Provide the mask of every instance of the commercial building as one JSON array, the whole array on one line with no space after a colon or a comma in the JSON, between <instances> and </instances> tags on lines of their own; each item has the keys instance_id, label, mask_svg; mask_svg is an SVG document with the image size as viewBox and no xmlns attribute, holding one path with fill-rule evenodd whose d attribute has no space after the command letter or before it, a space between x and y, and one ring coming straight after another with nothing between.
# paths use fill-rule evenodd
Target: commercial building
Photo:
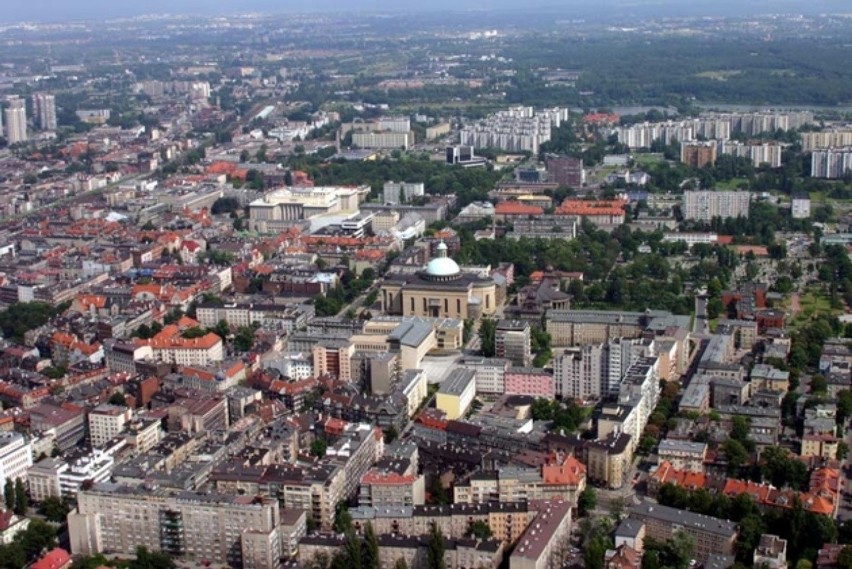
<instances>
[{"instance_id":1,"label":"commercial building","mask_svg":"<svg viewBox=\"0 0 852 569\"><path fill-rule=\"evenodd\" d=\"M8 106L4 111L4 119L6 130L6 137L7 141L10 145L28 141L27 130L27 122L25 101L17 97L8 98Z\"/></svg>"},{"instance_id":2,"label":"commercial building","mask_svg":"<svg viewBox=\"0 0 852 569\"><path fill-rule=\"evenodd\" d=\"M137 347L148 346L152 349L153 356L156 360L167 363L190 366L195 365L206 366L212 363L222 361L224 354L222 338L211 332L197 338L184 338L179 327L173 324L165 327L155 336L149 340L139 339L134 339L134 343Z\"/></svg>"},{"instance_id":3,"label":"commercial building","mask_svg":"<svg viewBox=\"0 0 852 569\"><path fill-rule=\"evenodd\" d=\"M294 221L309 219L315 216L358 211L360 205L370 193L370 186L352 187L290 187L270 192L249 204L249 224L251 230L263 233L276 233L288 229Z\"/></svg>"},{"instance_id":4,"label":"commercial building","mask_svg":"<svg viewBox=\"0 0 852 569\"><path fill-rule=\"evenodd\" d=\"M736 524L729 521L647 502L643 502L631 509L629 517L644 522L646 530L646 537L662 542L671 538L678 532L683 532L692 537L694 544L694 553L697 559L702 559L711 554L733 554L737 535Z\"/></svg>"},{"instance_id":5,"label":"commercial building","mask_svg":"<svg viewBox=\"0 0 852 569\"><path fill-rule=\"evenodd\" d=\"M10 480L14 481L19 478L26 482L28 469L33 465L32 448L30 443L22 434L12 431L0 432L0 479L4 484L6 480Z\"/></svg>"},{"instance_id":6,"label":"commercial building","mask_svg":"<svg viewBox=\"0 0 852 569\"><path fill-rule=\"evenodd\" d=\"M714 218L729 218L748 217L751 198L751 193L747 191L724 191L692 190L684 192L684 204L683 213L685 219L690 220L709 222Z\"/></svg>"},{"instance_id":7,"label":"commercial building","mask_svg":"<svg viewBox=\"0 0 852 569\"><path fill-rule=\"evenodd\" d=\"M474 399L476 392L475 372L469 369L457 368L452 370L450 374L441 385L436 395L436 408L445 413L447 420L454 420L463 416Z\"/></svg>"},{"instance_id":8,"label":"commercial building","mask_svg":"<svg viewBox=\"0 0 852 569\"><path fill-rule=\"evenodd\" d=\"M279 506L277 499L170 491L163 489L137 488L105 483L77 492L77 509L68 515L69 538L73 554L92 555L104 552L132 555L140 545L180 559L262 569L278 568L281 555Z\"/></svg>"},{"instance_id":9,"label":"commercial building","mask_svg":"<svg viewBox=\"0 0 852 569\"><path fill-rule=\"evenodd\" d=\"M507 359L516 367L527 367L531 361L531 336L530 325L527 321L513 320L501 320L496 324L495 335L495 357Z\"/></svg>"}]
</instances>

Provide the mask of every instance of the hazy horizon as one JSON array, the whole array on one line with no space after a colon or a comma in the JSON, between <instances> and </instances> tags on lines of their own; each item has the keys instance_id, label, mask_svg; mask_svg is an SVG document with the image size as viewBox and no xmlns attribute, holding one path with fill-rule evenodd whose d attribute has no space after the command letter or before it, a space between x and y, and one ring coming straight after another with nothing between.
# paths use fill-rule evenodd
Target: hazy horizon
<instances>
[{"instance_id":1,"label":"hazy horizon","mask_svg":"<svg viewBox=\"0 0 852 569\"><path fill-rule=\"evenodd\" d=\"M724 15L738 16L762 13L798 12L812 14L828 11L835 12L852 11L846 0L761 0L746 2L739 0L562 0L529 0L521 5L515 0L490 0L486 3L472 0L433 0L427 3L408 0L264 0L141 0L131 3L117 2L113 0L79 0L75 3L64 0L32 0L5 6L0 18L4 23L21 22L49 22L119 18L153 14L174 14L223 15L255 11L273 13L284 13L288 11L387 12L431 12L453 10L508 11L532 10L563 11L569 16L573 10L578 16L589 17L614 15L612 11L617 10L616 14L654 16Z\"/></svg>"}]
</instances>

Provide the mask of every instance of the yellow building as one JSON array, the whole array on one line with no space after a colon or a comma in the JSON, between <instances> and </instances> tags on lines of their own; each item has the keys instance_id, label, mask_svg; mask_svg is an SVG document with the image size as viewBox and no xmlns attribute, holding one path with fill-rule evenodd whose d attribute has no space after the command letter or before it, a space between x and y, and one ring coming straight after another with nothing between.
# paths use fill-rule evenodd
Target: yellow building
<instances>
[{"instance_id":1,"label":"yellow building","mask_svg":"<svg viewBox=\"0 0 852 569\"><path fill-rule=\"evenodd\" d=\"M440 387L436 395L436 408L444 412L447 420L455 420L464 415L474 398L476 392L475 371L463 368L455 368Z\"/></svg>"},{"instance_id":2,"label":"yellow building","mask_svg":"<svg viewBox=\"0 0 852 569\"><path fill-rule=\"evenodd\" d=\"M382 286L381 291L382 308L385 313L394 315L466 319L477 319L482 316L495 314L497 306L496 284L493 279L463 273L457 264L447 256L447 246L442 241L437 248L438 256L430 261L425 270L412 275L404 274L390 274Z\"/></svg>"}]
</instances>

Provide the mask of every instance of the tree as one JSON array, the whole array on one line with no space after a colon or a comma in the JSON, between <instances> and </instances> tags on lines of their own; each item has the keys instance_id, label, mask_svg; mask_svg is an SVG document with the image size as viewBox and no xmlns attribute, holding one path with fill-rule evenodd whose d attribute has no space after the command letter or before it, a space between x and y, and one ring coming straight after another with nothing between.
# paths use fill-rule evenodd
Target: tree
<instances>
[{"instance_id":1,"label":"tree","mask_svg":"<svg viewBox=\"0 0 852 569\"><path fill-rule=\"evenodd\" d=\"M332 529L338 533L344 534L352 529L352 518L348 511L345 502L341 501L336 505Z\"/></svg>"},{"instance_id":2,"label":"tree","mask_svg":"<svg viewBox=\"0 0 852 569\"><path fill-rule=\"evenodd\" d=\"M364 531L364 548L361 567L364 569L379 569L379 546L376 534L371 523L367 522Z\"/></svg>"},{"instance_id":3,"label":"tree","mask_svg":"<svg viewBox=\"0 0 852 569\"><path fill-rule=\"evenodd\" d=\"M732 438L730 438L723 443L722 448L724 454L727 461L727 471L730 476L734 476L738 473L740 468L745 462L748 457L748 454L744 446L738 441Z\"/></svg>"},{"instance_id":4,"label":"tree","mask_svg":"<svg viewBox=\"0 0 852 569\"><path fill-rule=\"evenodd\" d=\"M597 506L597 500L596 493L593 487L587 486L580 494L578 498L578 512L580 516L586 516Z\"/></svg>"},{"instance_id":5,"label":"tree","mask_svg":"<svg viewBox=\"0 0 852 569\"><path fill-rule=\"evenodd\" d=\"M126 402L124 394L120 392L115 392L109 397L108 403L113 405L120 406L125 406Z\"/></svg>"},{"instance_id":6,"label":"tree","mask_svg":"<svg viewBox=\"0 0 852 569\"><path fill-rule=\"evenodd\" d=\"M394 569L409 569L407 564L404 558L398 558L394 565Z\"/></svg>"},{"instance_id":7,"label":"tree","mask_svg":"<svg viewBox=\"0 0 852 569\"><path fill-rule=\"evenodd\" d=\"M327 449L327 442L322 438L316 438L311 442L310 449L310 454L318 458L322 458L325 456Z\"/></svg>"},{"instance_id":8,"label":"tree","mask_svg":"<svg viewBox=\"0 0 852 569\"><path fill-rule=\"evenodd\" d=\"M842 548L839 554L837 560L837 567L840 569L852 569L852 546L847 545Z\"/></svg>"},{"instance_id":9,"label":"tree","mask_svg":"<svg viewBox=\"0 0 852 569\"><path fill-rule=\"evenodd\" d=\"M177 565L167 554L160 552L150 552L145 546L139 546L136 551L136 558L128 563L127 569L176 569Z\"/></svg>"},{"instance_id":10,"label":"tree","mask_svg":"<svg viewBox=\"0 0 852 569\"><path fill-rule=\"evenodd\" d=\"M19 535L18 541L21 545L28 560L33 559L47 550L55 546L56 542L56 531L50 524L38 519L32 519L27 529L23 533Z\"/></svg>"},{"instance_id":11,"label":"tree","mask_svg":"<svg viewBox=\"0 0 852 569\"><path fill-rule=\"evenodd\" d=\"M14 509L15 505L15 494L14 481L10 478L6 478L4 489L4 495L6 508L10 510Z\"/></svg>"},{"instance_id":12,"label":"tree","mask_svg":"<svg viewBox=\"0 0 852 569\"><path fill-rule=\"evenodd\" d=\"M817 374L812 377L810 384L810 392L814 394L819 393L826 393L827 389L827 382L824 376L820 374Z\"/></svg>"},{"instance_id":13,"label":"tree","mask_svg":"<svg viewBox=\"0 0 852 569\"><path fill-rule=\"evenodd\" d=\"M39 514L43 515L49 522L62 523L66 520L67 515L70 510L66 502L58 497L50 496L41 502L38 509Z\"/></svg>"},{"instance_id":14,"label":"tree","mask_svg":"<svg viewBox=\"0 0 852 569\"><path fill-rule=\"evenodd\" d=\"M725 308L723 302L718 298L712 298L707 303L706 308L707 316L711 319L717 319L724 312Z\"/></svg>"},{"instance_id":15,"label":"tree","mask_svg":"<svg viewBox=\"0 0 852 569\"><path fill-rule=\"evenodd\" d=\"M466 536L478 539L487 539L492 537L492 533L490 527L486 521L479 520L470 524L466 533Z\"/></svg>"},{"instance_id":16,"label":"tree","mask_svg":"<svg viewBox=\"0 0 852 569\"><path fill-rule=\"evenodd\" d=\"M496 322L489 319L483 319L480 323L479 335L481 343L480 348L483 356L488 357L494 357L496 350Z\"/></svg>"},{"instance_id":17,"label":"tree","mask_svg":"<svg viewBox=\"0 0 852 569\"><path fill-rule=\"evenodd\" d=\"M427 547L427 569L445 569L445 553L444 538L439 529L437 523L433 523L430 534Z\"/></svg>"},{"instance_id":18,"label":"tree","mask_svg":"<svg viewBox=\"0 0 852 569\"><path fill-rule=\"evenodd\" d=\"M761 454L761 473L764 480L780 488L789 486L794 489L801 490L807 482L808 474L806 465L793 457L790 452L783 448L775 446L769 446Z\"/></svg>"},{"instance_id":19,"label":"tree","mask_svg":"<svg viewBox=\"0 0 852 569\"><path fill-rule=\"evenodd\" d=\"M14 491L15 495L15 505L14 510L17 515L26 515L28 508L28 499L25 487L21 478L19 476L15 481L15 487Z\"/></svg>"}]
</instances>

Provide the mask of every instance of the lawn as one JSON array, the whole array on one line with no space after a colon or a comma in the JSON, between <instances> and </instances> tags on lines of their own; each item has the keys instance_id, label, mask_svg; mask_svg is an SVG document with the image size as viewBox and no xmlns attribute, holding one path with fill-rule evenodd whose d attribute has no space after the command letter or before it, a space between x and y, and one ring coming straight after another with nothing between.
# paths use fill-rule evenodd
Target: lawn
<instances>
[{"instance_id":1,"label":"lawn","mask_svg":"<svg viewBox=\"0 0 852 569\"><path fill-rule=\"evenodd\" d=\"M740 185L748 186L748 179L744 178L734 178L728 181L724 181L716 182L715 185L716 189L721 190L735 190L739 189Z\"/></svg>"},{"instance_id":2,"label":"lawn","mask_svg":"<svg viewBox=\"0 0 852 569\"><path fill-rule=\"evenodd\" d=\"M635 162L638 167L647 167L654 164L662 162L665 160L663 154L659 153L636 153L632 155Z\"/></svg>"},{"instance_id":3,"label":"lawn","mask_svg":"<svg viewBox=\"0 0 852 569\"><path fill-rule=\"evenodd\" d=\"M830 300L826 292L819 288L811 287L801 294L799 299L801 311L795 315L790 325L795 328L810 320L814 315L823 314L838 315L842 313L842 309L832 308ZM785 308L789 311L790 304L789 299L785 302Z\"/></svg>"}]
</instances>

